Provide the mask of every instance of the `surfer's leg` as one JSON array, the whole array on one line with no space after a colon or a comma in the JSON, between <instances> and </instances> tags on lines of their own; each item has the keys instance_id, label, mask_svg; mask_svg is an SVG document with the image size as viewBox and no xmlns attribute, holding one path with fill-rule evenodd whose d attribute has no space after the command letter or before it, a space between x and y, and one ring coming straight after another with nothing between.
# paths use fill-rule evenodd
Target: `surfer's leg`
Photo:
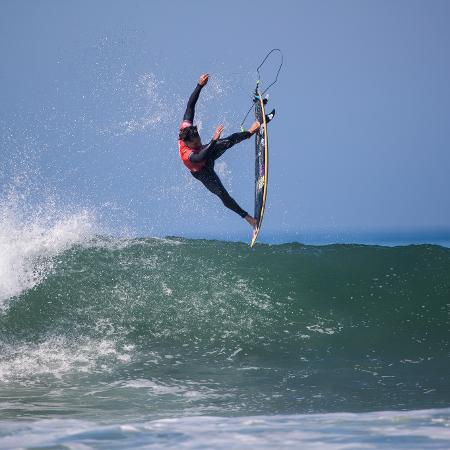
<instances>
[{"instance_id":1,"label":"surfer's leg","mask_svg":"<svg viewBox=\"0 0 450 450\"><path fill-rule=\"evenodd\" d=\"M244 131L242 132L234 133L227 137L222 139L220 139L216 142L212 156L213 159L215 160L222 156L225 151L240 142L251 137L252 133L248 131Z\"/></svg>"},{"instance_id":2,"label":"surfer's leg","mask_svg":"<svg viewBox=\"0 0 450 450\"><path fill-rule=\"evenodd\" d=\"M194 177L201 181L208 190L219 197L225 206L236 213L243 218L249 216L247 212L242 209L237 203L229 194L223 185L221 181L213 169L206 168L197 173L192 173Z\"/></svg>"}]
</instances>

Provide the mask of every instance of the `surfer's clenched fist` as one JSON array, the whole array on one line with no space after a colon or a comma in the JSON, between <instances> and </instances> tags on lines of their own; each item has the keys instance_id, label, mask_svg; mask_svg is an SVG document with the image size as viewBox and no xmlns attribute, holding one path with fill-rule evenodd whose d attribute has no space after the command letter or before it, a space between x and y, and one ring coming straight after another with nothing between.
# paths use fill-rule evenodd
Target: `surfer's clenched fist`
<instances>
[{"instance_id":1,"label":"surfer's clenched fist","mask_svg":"<svg viewBox=\"0 0 450 450\"><path fill-rule=\"evenodd\" d=\"M207 84L209 77L209 75L207 74L201 74L200 78L199 76L198 84L201 86L205 86Z\"/></svg>"}]
</instances>

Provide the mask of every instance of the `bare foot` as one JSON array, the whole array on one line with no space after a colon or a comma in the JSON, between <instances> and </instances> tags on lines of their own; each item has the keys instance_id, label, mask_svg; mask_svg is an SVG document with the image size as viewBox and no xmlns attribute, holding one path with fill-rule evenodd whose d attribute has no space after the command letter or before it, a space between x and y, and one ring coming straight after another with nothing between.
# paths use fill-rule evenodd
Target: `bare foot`
<instances>
[{"instance_id":1,"label":"bare foot","mask_svg":"<svg viewBox=\"0 0 450 450\"><path fill-rule=\"evenodd\" d=\"M256 120L251 126L248 130L249 132L253 134L259 129L261 125L259 121Z\"/></svg>"},{"instance_id":2,"label":"bare foot","mask_svg":"<svg viewBox=\"0 0 450 450\"><path fill-rule=\"evenodd\" d=\"M249 215L247 215L244 219L251 225L254 230L257 226L257 220L251 216Z\"/></svg>"}]
</instances>

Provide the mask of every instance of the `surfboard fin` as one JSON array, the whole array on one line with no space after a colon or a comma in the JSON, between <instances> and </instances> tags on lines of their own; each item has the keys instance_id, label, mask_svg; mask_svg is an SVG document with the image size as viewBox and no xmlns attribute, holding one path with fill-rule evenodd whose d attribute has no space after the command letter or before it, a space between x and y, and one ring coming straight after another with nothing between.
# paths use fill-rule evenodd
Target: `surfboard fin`
<instances>
[{"instance_id":1,"label":"surfboard fin","mask_svg":"<svg viewBox=\"0 0 450 450\"><path fill-rule=\"evenodd\" d=\"M265 117L266 119L266 123L268 123L274 118L275 114L275 109L273 109L268 115L267 113Z\"/></svg>"}]
</instances>

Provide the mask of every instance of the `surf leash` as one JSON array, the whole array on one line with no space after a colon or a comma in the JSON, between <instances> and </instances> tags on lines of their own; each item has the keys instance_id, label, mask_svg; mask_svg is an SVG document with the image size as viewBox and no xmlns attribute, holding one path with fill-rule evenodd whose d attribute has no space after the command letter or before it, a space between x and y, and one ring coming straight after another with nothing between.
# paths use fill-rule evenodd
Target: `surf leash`
<instances>
[{"instance_id":1,"label":"surf leash","mask_svg":"<svg viewBox=\"0 0 450 450\"><path fill-rule=\"evenodd\" d=\"M274 48L268 52L259 65L256 70L257 74L257 78L254 96L254 99L258 95L264 96L272 86L277 83L279 74L283 65L283 59L284 61L282 50L277 48ZM262 83L261 78L260 70L264 65L270 56L273 52L278 52L280 56L280 62L278 68L276 72L275 79L265 88L263 92L259 94L259 88ZM244 126L243 128L244 123L253 107L253 103L247 112L244 117L240 125L241 132L244 131Z\"/></svg>"}]
</instances>

